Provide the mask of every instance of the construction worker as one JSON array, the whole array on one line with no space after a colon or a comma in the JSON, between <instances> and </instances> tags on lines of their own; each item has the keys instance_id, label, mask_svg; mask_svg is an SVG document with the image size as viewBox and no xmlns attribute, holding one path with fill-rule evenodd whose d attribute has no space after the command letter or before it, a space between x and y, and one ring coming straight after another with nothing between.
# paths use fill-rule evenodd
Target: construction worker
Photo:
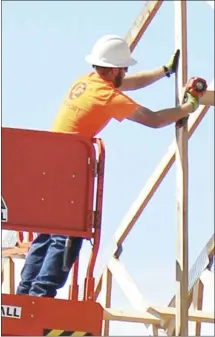
<instances>
[{"instance_id":1,"label":"construction worker","mask_svg":"<svg viewBox=\"0 0 215 337\"><path fill-rule=\"evenodd\" d=\"M78 134L92 139L113 119L121 122L126 119L133 121L152 128L159 128L174 123L180 119L195 111L199 104L198 99L188 94L186 103L174 108L169 108L157 111L153 111L135 102L121 91L135 90L143 88L165 77L175 73L178 64L179 54L178 50L173 56L167 64L151 71L138 73L134 75L126 75L128 68L138 63L131 56L129 47L126 41L121 37L114 35L106 35L97 41L94 46L90 55L86 56L86 61L91 64L94 70L76 80L66 94L57 114L51 129L54 132L66 132ZM26 261L21 274L21 280L17 290L17 294L28 294L34 296L38 296L55 297L59 288L63 287L68 277L69 271L64 271L62 267L65 247L66 236L39 234L31 245ZM73 238L70 254L69 270L78 256L82 245L82 238Z\"/></svg>"}]
</instances>

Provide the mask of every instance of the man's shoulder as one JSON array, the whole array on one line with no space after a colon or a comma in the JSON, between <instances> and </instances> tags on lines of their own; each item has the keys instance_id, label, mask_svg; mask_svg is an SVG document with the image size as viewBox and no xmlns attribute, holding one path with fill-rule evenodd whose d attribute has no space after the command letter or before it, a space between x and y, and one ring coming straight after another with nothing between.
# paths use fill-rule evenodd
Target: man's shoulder
<instances>
[{"instance_id":1,"label":"man's shoulder","mask_svg":"<svg viewBox=\"0 0 215 337\"><path fill-rule=\"evenodd\" d=\"M93 85L100 87L105 87L107 88L115 91L115 89L112 83L105 80L101 77L95 72L89 72L79 77L74 81L73 85L82 82L87 82Z\"/></svg>"},{"instance_id":2,"label":"man's shoulder","mask_svg":"<svg viewBox=\"0 0 215 337\"><path fill-rule=\"evenodd\" d=\"M90 72L86 73L82 75L75 79L74 83L75 83L83 81L92 80L92 82L95 78L95 73L93 72Z\"/></svg>"},{"instance_id":3,"label":"man's shoulder","mask_svg":"<svg viewBox=\"0 0 215 337\"><path fill-rule=\"evenodd\" d=\"M113 95L111 94L116 91L114 87L111 83L106 81L97 74L98 73L92 72L90 72L86 74L81 76L74 81L72 85L72 88L83 87L90 90L86 90L86 93L91 94L95 97L99 96L101 99L104 95L106 99L108 94L109 95Z\"/></svg>"}]
</instances>

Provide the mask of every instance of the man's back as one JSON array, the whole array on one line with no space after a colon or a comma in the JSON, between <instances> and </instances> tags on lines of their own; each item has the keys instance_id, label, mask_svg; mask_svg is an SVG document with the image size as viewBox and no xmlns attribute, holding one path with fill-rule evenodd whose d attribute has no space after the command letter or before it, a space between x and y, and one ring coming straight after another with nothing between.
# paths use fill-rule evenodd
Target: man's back
<instances>
[{"instance_id":1,"label":"man's back","mask_svg":"<svg viewBox=\"0 0 215 337\"><path fill-rule=\"evenodd\" d=\"M115 88L112 82L106 81L96 73L92 72L76 80L65 96L53 123L51 130L57 132L66 132L77 133L87 137L92 138L105 127L112 117L120 121L129 116L130 113L136 109L137 105L131 99Z\"/></svg>"}]
</instances>

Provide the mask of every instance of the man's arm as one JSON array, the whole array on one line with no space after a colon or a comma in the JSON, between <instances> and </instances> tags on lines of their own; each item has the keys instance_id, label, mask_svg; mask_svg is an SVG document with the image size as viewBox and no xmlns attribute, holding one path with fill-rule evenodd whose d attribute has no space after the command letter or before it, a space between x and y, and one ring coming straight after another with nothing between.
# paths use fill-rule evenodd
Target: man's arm
<instances>
[{"instance_id":1,"label":"man's arm","mask_svg":"<svg viewBox=\"0 0 215 337\"><path fill-rule=\"evenodd\" d=\"M159 67L149 71L140 72L133 75L126 75L123 80L121 85L120 90L123 91L135 90L140 89L152 84L166 76L170 77L172 75L171 74L175 73L178 66L180 52L181 51L177 50L176 51L171 57L168 63L164 66Z\"/></svg>"},{"instance_id":2,"label":"man's arm","mask_svg":"<svg viewBox=\"0 0 215 337\"><path fill-rule=\"evenodd\" d=\"M150 71L146 71L137 73L132 75L126 75L122 82L122 84L120 88L121 91L125 91L134 90L140 89L152 84L166 76L166 73L163 67L159 67Z\"/></svg>"},{"instance_id":3,"label":"man's arm","mask_svg":"<svg viewBox=\"0 0 215 337\"><path fill-rule=\"evenodd\" d=\"M190 103L183 104L180 106L175 108L171 108L155 111L155 112L145 107L140 107L130 116L127 119L152 128L160 128L171 124L176 122L182 118L187 117L189 113L192 113L194 109L194 106L192 102L188 102Z\"/></svg>"}]
</instances>

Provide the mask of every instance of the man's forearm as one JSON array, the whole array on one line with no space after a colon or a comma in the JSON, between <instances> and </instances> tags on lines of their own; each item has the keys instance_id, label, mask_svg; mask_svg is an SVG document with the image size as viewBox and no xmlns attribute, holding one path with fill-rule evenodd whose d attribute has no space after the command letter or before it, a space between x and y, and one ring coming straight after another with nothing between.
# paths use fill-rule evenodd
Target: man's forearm
<instances>
[{"instance_id":1,"label":"man's forearm","mask_svg":"<svg viewBox=\"0 0 215 337\"><path fill-rule=\"evenodd\" d=\"M140 124L154 128L160 128L171 124L176 122L182 118L187 117L189 113L193 112L193 105L189 103L187 103L178 107L163 109L164 110L152 111L145 107L139 107L132 115L128 117L128 119Z\"/></svg>"},{"instance_id":2,"label":"man's forearm","mask_svg":"<svg viewBox=\"0 0 215 337\"><path fill-rule=\"evenodd\" d=\"M172 108L160 110L156 112L155 111L156 120L157 118L157 123L156 127L163 127L171 124L176 122L182 118L186 117L191 113L193 112L193 105L189 103L185 103L187 104L183 104L180 106Z\"/></svg>"},{"instance_id":3,"label":"man's forearm","mask_svg":"<svg viewBox=\"0 0 215 337\"><path fill-rule=\"evenodd\" d=\"M154 83L162 78L166 75L165 71L163 67L159 67L152 70L141 72L131 75L127 75L123 80L122 84L120 88L122 91L135 90L143 88Z\"/></svg>"}]
</instances>

